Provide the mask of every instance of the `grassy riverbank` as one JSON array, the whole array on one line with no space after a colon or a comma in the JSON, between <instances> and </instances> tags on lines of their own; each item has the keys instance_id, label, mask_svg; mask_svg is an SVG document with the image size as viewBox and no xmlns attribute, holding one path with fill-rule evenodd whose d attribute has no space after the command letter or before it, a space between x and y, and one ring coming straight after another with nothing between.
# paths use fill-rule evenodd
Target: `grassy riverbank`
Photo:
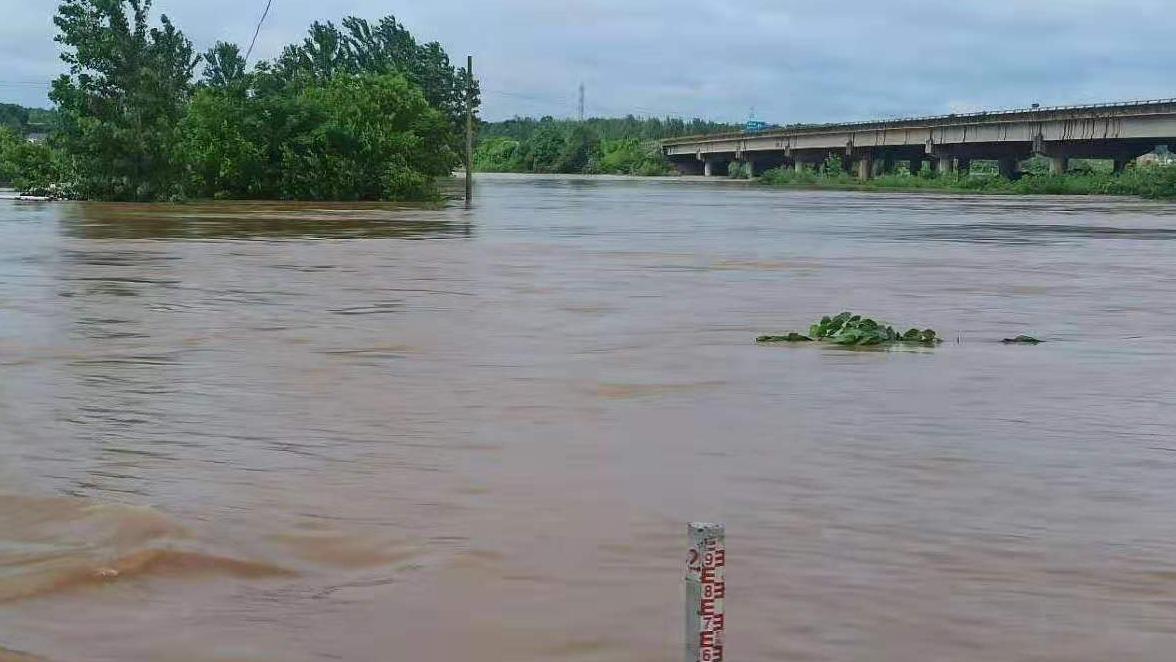
<instances>
[{"instance_id":1,"label":"grassy riverbank","mask_svg":"<svg viewBox=\"0 0 1176 662\"><path fill-rule=\"evenodd\" d=\"M918 174L890 174L863 181L847 173L825 169L797 173L791 169L774 169L764 172L758 180L761 184L783 187L849 190L909 191L915 190L1004 194L1127 195L1156 199L1176 199L1176 166L1140 166L1129 168L1122 173L1084 171L1057 175L1028 173L1017 180L1010 180L993 173L938 175L926 171Z\"/></svg>"}]
</instances>

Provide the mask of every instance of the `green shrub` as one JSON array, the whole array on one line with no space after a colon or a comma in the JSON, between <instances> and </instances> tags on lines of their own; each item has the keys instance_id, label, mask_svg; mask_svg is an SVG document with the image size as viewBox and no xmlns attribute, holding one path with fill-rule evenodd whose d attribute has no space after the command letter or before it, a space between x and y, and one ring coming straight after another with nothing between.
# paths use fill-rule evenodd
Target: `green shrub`
<instances>
[{"instance_id":1,"label":"green shrub","mask_svg":"<svg viewBox=\"0 0 1176 662\"><path fill-rule=\"evenodd\" d=\"M521 142L503 137L495 137L481 142L476 149L474 156L475 168L480 171L487 172L516 172L521 170L520 153Z\"/></svg>"}]
</instances>

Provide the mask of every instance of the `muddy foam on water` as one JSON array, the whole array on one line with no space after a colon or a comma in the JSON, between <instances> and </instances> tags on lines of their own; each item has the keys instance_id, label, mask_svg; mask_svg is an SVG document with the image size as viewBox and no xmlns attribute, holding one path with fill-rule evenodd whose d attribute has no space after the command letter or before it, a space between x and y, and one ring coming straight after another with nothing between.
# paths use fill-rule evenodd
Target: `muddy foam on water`
<instances>
[{"instance_id":1,"label":"muddy foam on water","mask_svg":"<svg viewBox=\"0 0 1176 662\"><path fill-rule=\"evenodd\" d=\"M0 603L81 589L108 583L132 581L153 576L183 577L216 574L245 578L259 578L289 575L290 571L269 563L227 556L208 551L181 526L157 510L139 506L93 502L75 498L31 497L0 494Z\"/></svg>"}]
</instances>

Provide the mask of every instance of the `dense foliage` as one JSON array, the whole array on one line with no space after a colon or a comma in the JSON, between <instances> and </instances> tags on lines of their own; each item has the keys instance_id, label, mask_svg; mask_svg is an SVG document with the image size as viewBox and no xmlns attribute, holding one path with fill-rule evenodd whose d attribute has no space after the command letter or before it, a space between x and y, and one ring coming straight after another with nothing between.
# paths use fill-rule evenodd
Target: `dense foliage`
<instances>
[{"instance_id":1,"label":"dense foliage","mask_svg":"<svg viewBox=\"0 0 1176 662\"><path fill-rule=\"evenodd\" d=\"M146 200L157 199L177 193L183 167L175 152L180 121L184 116L192 90L191 75L198 61L191 44L164 14L160 19L160 27L149 27L151 0L102 1L98 0L63 0L54 21L61 33L55 39L65 47L61 58L69 65L69 72L55 80L49 97L59 108L61 128L57 136L58 143L72 159L74 189L84 197L111 199Z\"/></svg>"},{"instance_id":2,"label":"dense foliage","mask_svg":"<svg viewBox=\"0 0 1176 662\"><path fill-rule=\"evenodd\" d=\"M57 182L61 181L60 173L65 169L60 160L61 154L42 142L33 143L8 128L0 127L0 186L12 186L24 192L36 195L63 195L65 192L58 189Z\"/></svg>"},{"instance_id":3,"label":"dense foliage","mask_svg":"<svg viewBox=\"0 0 1176 662\"><path fill-rule=\"evenodd\" d=\"M433 178L448 175L456 159L448 143L451 132L443 114L429 105L421 91L398 74L338 76L321 85L295 88L235 85L224 88L207 87L198 91L183 126L181 147L189 167L188 194L199 197L327 199L343 200L416 199L434 196Z\"/></svg>"},{"instance_id":4,"label":"dense foliage","mask_svg":"<svg viewBox=\"0 0 1176 662\"><path fill-rule=\"evenodd\" d=\"M731 130L730 126L696 119L689 122L672 118L654 118L642 119L629 116L624 118L592 118L584 121L522 118L483 124L480 130L480 141L475 156L475 165L479 170L500 172L567 173L595 173L649 175L668 174L674 170L658 148L657 140L682 135L708 133Z\"/></svg>"},{"instance_id":5,"label":"dense foliage","mask_svg":"<svg viewBox=\"0 0 1176 662\"><path fill-rule=\"evenodd\" d=\"M762 183L780 186L843 189L880 190L913 190L917 189L1012 194L1127 195L1141 196L1147 198L1176 198L1176 166L1148 165L1134 165L1116 175L1106 168L1083 167L1061 175L1046 174L1035 168L1015 181L997 175L994 169L987 171L974 166L971 173L940 175L926 169L918 174L902 173L885 175L863 182L835 165L797 173L792 168L767 170L759 177Z\"/></svg>"},{"instance_id":6,"label":"dense foliage","mask_svg":"<svg viewBox=\"0 0 1176 662\"><path fill-rule=\"evenodd\" d=\"M330 22L312 24L308 35L301 44L287 46L273 65L273 70L281 79L305 85L321 84L340 76L379 75L398 74L422 91L427 102L447 119L452 129L448 138L453 155L464 154L464 128L468 94L476 108L480 97L478 84L465 69L455 67L442 47L436 42L421 44L394 17L388 16L373 24L362 18L346 17L339 27Z\"/></svg>"},{"instance_id":7,"label":"dense foliage","mask_svg":"<svg viewBox=\"0 0 1176 662\"><path fill-rule=\"evenodd\" d=\"M62 0L55 20L69 72L55 81L50 97L58 106L59 121L50 146L18 145L9 134L0 144L0 176L27 191L46 189L59 182L70 194L93 199L152 200L198 197L318 199L416 199L436 197L435 178L448 175L460 162L467 98L477 104L477 84L465 69L453 66L438 43L420 44L391 16L374 24L351 16L338 27L330 23L313 23L304 41L287 47L275 61L258 63L250 71L237 45L220 42L201 56L165 14L152 26L152 0ZM203 61L203 76L197 81L195 71Z\"/></svg>"}]
</instances>

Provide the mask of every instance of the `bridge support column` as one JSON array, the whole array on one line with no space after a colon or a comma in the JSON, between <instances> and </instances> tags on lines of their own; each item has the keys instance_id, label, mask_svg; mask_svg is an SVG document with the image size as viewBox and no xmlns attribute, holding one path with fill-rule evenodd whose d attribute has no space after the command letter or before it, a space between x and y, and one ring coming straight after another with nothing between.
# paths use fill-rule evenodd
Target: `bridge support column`
<instances>
[{"instance_id":1,"label":"bridge support column","mask_svg":"<svg viewBox=\"0 0 1176 662\"><path fill-rule=\"evenodd\" d=\"M954 171L955 163L953 158L941 156L937 160L937 170L940 175L945 175L952 174Z\"/></svg>"},{"instance_id":2,"label":"bridge support column","mask_svg":"<svg viewBox=\"0 0 1176 662\"><path fill-rule=\"evenodd\" d=\"M1066 173L1068 169L1068 157L1062 156L1050 156L1050 170L1052 175L1061 175Z\"/></svg>"},{"instance_id":3,"label":"bridge support column","mask_svg":"<svg viewBox=\"0 0 1176 662\"><path fill-rule=\"evenodd\" d=\"M704 162L703 172L704 176L709 177L714 176L714 159L706 159Z\"/></svg>"},{"instance_id":4,"label":"bridge support column","mask_svg":"<svg viewBox=\"0 0 1176 662\"><path fill-rule=\"evenodd\" d=\"M923 167L923 158L913 158L909 160L908 167L911 175L918 175L922 171Z\"/></svg>"},{"instance_id":5,"label":"bridge support column","mask_svg":"<svg viewBox=\"0 0 1176 662\"><path fill-rule=\"evenodd\" d=\"M868 154L864 154L857 160L857 178L860 180L870 180L873 176L873 169L874 163L873 156Z\"/></svg>"},{"instance_id":6,"label":"bridge support column","mask_svg":"<svg viewBox=\"0 0 1176 662\"><path fill-rule=\"evenodd\" d=\"M804 162L798 159L794 161L793 167L796 173L799 174L803 173L805 169Z\"/></svg>"},{"instance_id":7,"label":"bridge support column","mask_svg":"<svg viewBox=\"0 0 1176 662\"><path fill-rule=\"evenodd\" d=\"M753 178L756 176L756 172L755 161L749 158L745 158L744 161L746 170L749 178Z\"/></svg>"},{"instance_id":8,"label":"bridge support column","mask_svg":"<svg viewBox=\"0 0 1176 662\"><path fill-rule=\"evenodd\" d=\"M888 154L881 159L881 174L886 175L893 174L895 169L895 161L894 156Z\"/></svg>"},{"instance_id":9,"label":"bridge support column","mask_svg":"<svg viewBox=\"0 0 1176 662\"><path fill-rule=\"evenodd\" d=\"M1019 161L1014 158L1004 158L999 161L999 172L1000 176L1006 179L1012 180L1016 178L1019 166Z\"/></svg>"}]
</instances>

